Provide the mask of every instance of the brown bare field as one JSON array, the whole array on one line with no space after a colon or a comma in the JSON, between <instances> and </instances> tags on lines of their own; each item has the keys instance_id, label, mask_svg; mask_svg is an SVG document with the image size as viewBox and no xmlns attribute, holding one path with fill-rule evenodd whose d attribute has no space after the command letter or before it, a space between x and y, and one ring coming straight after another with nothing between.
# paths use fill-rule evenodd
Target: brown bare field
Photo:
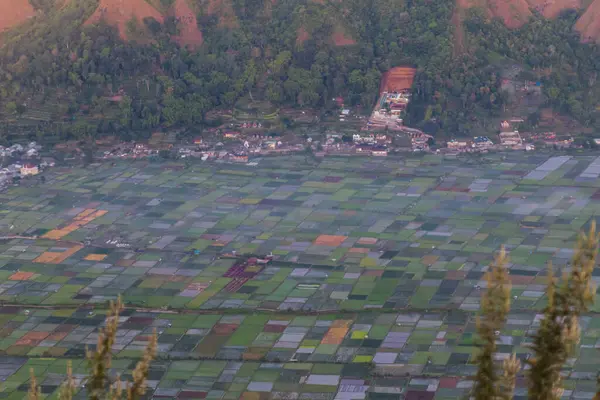
<instances>
[{"instance_id":1,"label":"brown bare field","mask_svg":"<svg viewBox=\"0 0 600 400\"><path fill-rule=\"evenodd\" d=\"M32 17L36 14L35 10L27 0L0 0L0 31L12 28Z\"/></svg>"},{"instance_id":2,"label":"brown bare field","mask_svg":"<svg viewBox=\"0 0 600 400\"><path fill-rule=\"evenodd\" d=\"M188 46L195 48L199 47L203 42L202 32L198 28L196 14L188 4L187 0L177 0L173 6L174 15L179 19L180 23L179 22L180 35L175 38L180 45Z\"/></svg>"},{"instance_id":3,"label":"brown bare field","mask_svg":"<svg viewBox=\"0 0 600 400\"><path fill-rule=\"evenodd\" d=\"M527 0L531 8L535 9L542 13L546 18L555 18L563 11L569 9L579 9L583 6L581 0Z\"/></svg>"},{"instance_id":4,"label":"brown bare field","mask_svg":"<svg viewBox=\"0 0 600 400\"><path fill-rule=\"evenodd\" d=\"M410 89L412 86L416 72L415 68L409 67L395 67L384 73L381 80L380 93L387 92L401 91Z\"/></svg>"},{"instance_id":5,"label":"brown bare field","mask_svg":"<svg viewBox=\"0 0 600 400\"><path fill-rule=\"evenodd\" d=\"M106 254L88 254L84 259L88 261L100 261L104 260L107 256Z\"/></svg>"},{"instance_id":6,"label":"brown bare field","mask_svg":"<svg viewBox=\"0 0 600 400\"><path fill-rule=\"evenodd\" d=\"M48 239L59 240L83 226L89 223L95 219L104 215L108 212L104 210L86 209L75 217L71 223L63 228L59 229L54 229L46 233L41 237Z\"/></svg>"},{"instance_id":7,"label":"brown bare field","mask_svg":"<svg viewBox=\"0 0 600 400\"><path fill-rule=\"evenodd\" d=\"M203 0L202 2L206 4L205 9L210 16L215 14L219 16L219 26L229 28L233 28L238 26L238 20L230 0Z\"/></svg>"},{"instance_id":8,"label":"brown bare field","mask_svg":"<svg viewBox=\"0 0 600 400\"><path fill-rule=\"evenodd\" d=\"M9 277L9 280L16 281L22 281L31 279L35 274L32 272L18 271Z\"/></svg>"},{"instance_id":9,"label":"brown bare field","mask_svg":"<svg viewBox=\"0 0 600 400\"><path fill-rule=\"evenodd\" d=\"M347 46L356 44L356 41L352 38L347 35L346 34L341 28L338 27L337 26L332 35L332 39L333 41L336 46Z\"/></svg>"},{"instance_id":10,"label":"brown bare field","mask_svg":"<svg viewBox=\"0 0 600 400\"><path fill-rule=\"evenodd\" d=\"M600 41L600 0L594 0L589 6L585 12L576 23L575 28L581 35L582 41L587 42L596 41Z\"/></svg>"},{"instance_id":11,"label":"brown bare field","mask_svg":"<svg viewBox=\"0 0 600 400\"><path fill-rule=\"evenodd\" d=\"M103 19L109 24L117 26L120 34L123 39L127 39L126 30L126 24L132 17L138 20L140 24L146 16L155 18L158 22L163 23L164 19L161 13L144 0L100 0L100 4L96 10L86 22L86 24L93 24Z\"/></svg>"},{"instance_id":12,"label":"brown bare field","mask_svg":"<svg viewBox=\"0 0 600 400\"><path fill-rule=\"evenodd\" d=\"M318 237L317 238L314 243L316 245L320 245L337 247L341 245L347 238L347 236L335 235L327 235L323 234Z\"/></svg>"},{"instance_id":13,"label":"brown bare field","mask_svg":"<svg viewBox=\"0 0 600 400\"><path fill-rule=\"evenodd\" d=\"M528 3L524 0L489 0L488 5L493 15L502 19L508 28L518 28L527 22L532 13Z\"/></svg>"},{"instance_id":14,"label":"brown bare field","mask_svg":"<svg viewBox=\"0 0 600 400\"><path fill-rule=\"evenodd\" d=\"M81 245L76 245L63 252L43 252L40 256L33 260L33 262L38 263L55 264L59 264L66 260L69 257L74 254L78 251L84 247Z\"/></svg>"},{"instance_id":15,"label":"brown bare field","mask_svg":"<svg viewBox=\"0 0 600 400\"><path fill-rule=\"evenodd\" d=\"M306 40L308 40L310 36L309 34L304 27L300 26L297 30L296 44L299 45L303 44Z\"/></svg>"},{"instance_id":16,"label":"brown bare field","mask_svg":"<svg viewBox=\"0 0 600 400\"><path fill-rule=\"evenodd\" d=\"M509 28L517 28L523 25L532 14L532 10L537 10L543 15L548 18L555 18L563 11L570 9L580 9L583 5L581 0L457 0L458 8L463 9L474 7L478 7L482 9L489 18L498 17L502 19ZM598 14L591 10L600 8L600 3L595 0L596 8L593 3L588 10L589 16L585 15L580 19L581 23L577 23L582 27L576 28L581 32L588 32L592 38L597 38L600 34L595 26L600 24L598 20Z\"/></svg>"}]
</instances>

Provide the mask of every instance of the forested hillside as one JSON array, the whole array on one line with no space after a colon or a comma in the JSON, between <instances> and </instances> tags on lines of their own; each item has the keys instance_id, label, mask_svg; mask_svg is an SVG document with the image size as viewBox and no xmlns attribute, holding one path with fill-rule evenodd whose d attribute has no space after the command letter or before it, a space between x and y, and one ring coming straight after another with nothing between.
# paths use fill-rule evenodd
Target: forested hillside
<instances>
[{"instance_id":1,"label":"forested hillside","mask_svg":"<svg viewBox=\"0 0 600 400\"><path fill-rule=\"evenodd\" d=\"M399 65L415 66L418 70L406 123L423 127L434 133L468 134L485 125L488 118L501 114L508 97L500 89L502 65L515 62L523 65L532 80L542 81L548 105L573 116L585 125L600 128L600 87L596 79L600 66L600 53L596 44L584 44L574 25L584 25L591 9L574 11L560 9L548 20L532 9L525 19L527 23L507 26L477 4L455 4L455 0L350 0L346 1L282 0L48 0L18 0L31 7L16 27L8 24L0 42L0 94L1 134L37 131L62 137L117 133L128 137L160 127L197 125L205 121L208 111L231 108L240 98L265 99L278 106L335 108L334 97L343 96L346 104L371 108L378 91L381 73Z\"/></svg>"}]
</instances>

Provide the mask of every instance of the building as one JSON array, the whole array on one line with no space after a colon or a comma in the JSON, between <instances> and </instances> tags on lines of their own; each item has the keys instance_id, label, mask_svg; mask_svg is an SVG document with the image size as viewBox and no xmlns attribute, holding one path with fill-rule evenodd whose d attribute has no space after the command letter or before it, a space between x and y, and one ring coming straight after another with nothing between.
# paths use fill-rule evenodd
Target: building
<instances>
[{"instance_id":1,"label":"building","mask_svg":"<svg viewBox=\"0 0 600 400\"><path fill-rule=\"evenodd\" d=\"M380 143L391 144L392 142L392 137L388 135L384 134L376 134L375 138L376 142L382 144Z\"/></svg>"},{"instance_id":2,"label":"building","mask_svg":"<svg viewBox=\"0 0 600 400\"><path fill-rule=\"evenodd\" d=\"M39 169L37 165L31 164L27 164L23 165L20 170L21 175L24 176L33 176L39 174Z\"/></svg>"},{"instance_id":3,"label":"building","mask_svg":"<svg viewBox=\"0 0 600 400\"><path fill-rule=\"evenodd\" d=\"M487 137L474 137L472 147L475 148L482 149L486 149L492 146L493 142Z\"/></svg>"},{"instance_id":4,"label":"building","mask_svg":"<svg viewBox=\"0 0 600 400\"><path fill-rule=\"evenodd\" d=\"M468 147L468 143L465 141L451 140L447 142L447 147L450 149L464 149Z\"/></svg>"},{"instance_id":5,"label":"building","mask_svg":"<svg viewBox=\"0 0 600 400\"><path fill-rule=\"evenodd\" d=\"M370 133L368 134L353 134L353 141L356 143L368 143L372 144L376 142L376 137L374 134Z\"/></svg>"},{"instance_id":6,"label":"building","mask_svg":"<svg viewBox=\"0 0 600 400\"><path fill-rule=\"evenodd\" d=\"M247 154L237 153L232 153L230 156L230 160L234 162L243 163L247 163L249 160L249 158Z\"/></svg>"},{"instance_id":7,"label":"building","mask_svg":"<svg viewBox=\"0 0 600 400\"><path fill-rule=\"evenodd\" d=\"M374 146L371 150L371 154L374 156L384 157L388 155L388 151L386 147L382 146Z\"/></svg>"},{"instance_id":8,"label":"building","mask_svg":"<svg viewBox=\"0 0 600 400\"><path fill-rule=\"evenodd\" d=\"M515 132L503 132L499 134L500 139L500 143L504 146L518 146L522 145L523 142L518 131L513 131Z\"/></svg>"},{"instance_id":9,"label":"building","mask_svg":"<svg viewBox=\"0 0 600 400\"><path fill-rule=\"evenodd\" d=\"M227 138L237 138L240 134L240 132L234 131L228 131L224 132L224 137Z\"/></svg>"},{"instance_id":10,"label":"building","mask_svg":"<svg viewBox=\"0 0 600 400\"><path fill-rule=\"evenodd\" d=\"M370 145L366 144L360 144L356 146L356 152L359 153L363 154L368 155L372 154L372 149L374 148Z\"/></svg>"}]
</instances>

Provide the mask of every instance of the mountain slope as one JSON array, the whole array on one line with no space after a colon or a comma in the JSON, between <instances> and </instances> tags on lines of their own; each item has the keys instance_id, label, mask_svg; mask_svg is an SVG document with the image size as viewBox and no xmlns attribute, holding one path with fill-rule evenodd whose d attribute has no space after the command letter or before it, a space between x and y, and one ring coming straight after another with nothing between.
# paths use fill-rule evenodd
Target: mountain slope
<instances>
[{"instance_id":1,"label":"mountain slope","mask_svg":"<svg viewBox=\"0 0 600 400\"><path fill-rule=\"evenodd\" d=\"M531 8L538 11L547 18L555 18L563 11L567 9L580 9L582 6L582 0L527 0Z\"/></svg>"},{"instance_id":2,"label":"mountain slope","mask_svg":"<svg viewBox=\"0 0 600 400\"><path fill-rule=\"evenodd\" d=\"M590 5L585 12L578 21L574 28L581 34L583 41L600 41L600 0L595 0Z\"/></svg>"},{"instance_id":3,"label":"mountain slope","mask_svg":"<svg viewBox=\"0 0 600 400\"><path fill-rule=\"evenodd\" d=\"M100 0L98 7L92 16L86 21L86 25L96 23L102 20L109 24L117 27L122 38L127 40L127 22L133 18L141 23L144 18L151 17L162 23L164 19L163 15L157 10L144 0Z\"/></svg>"},{"instance_id":4,"label":"mountain slope","mask_svg":"<svg viewBox=\"0 0 600 400\"><path fill-rule=\"evenodd\" d=\"M35 10L31 5L28 0L0 0L0 32L11 28L27 20L35 15Z\"/></svg>"},{"instance_id":5,"label":"mountain slope","mask_svg":"<svg viewBox=\"0 0 600 400\"><path fill-rule=\"evenodd\" d=\"M584 6L582 0L457 0L457 5L460 9L477 8L481 9L488 18L500 18L510 28L518 28L525 24L532 15L533 11L537 11L547 18L555 18L559 16L561 12L571 9L580 10ZM575 27L576 30L581 33L583 41L600 41L600 0L594 0L585 10Z\"/></svg>"},{"instance_id":6,"label":"mountain slope","mask_svg":"<svg viewBox=\"0 0 600 400\"><path fill-rule=\"evenodd\" d=\"M174 38L180 45L189 46L195 48L201 45L203 41L202 33L198 30L198 24L196 14L188 4L187 0L176 0L172 8L171 12L179 22L179 35Z\"/></svg>"}]
</instances>

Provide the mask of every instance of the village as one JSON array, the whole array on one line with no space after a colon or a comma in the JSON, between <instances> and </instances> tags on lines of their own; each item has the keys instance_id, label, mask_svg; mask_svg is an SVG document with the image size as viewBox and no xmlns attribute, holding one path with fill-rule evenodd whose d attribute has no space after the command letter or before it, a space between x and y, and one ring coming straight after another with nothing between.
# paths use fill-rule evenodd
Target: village
<instances>
[{"instance_id":1,"label":"village","mask_svg":"<svg viewBox=\"0 0 600 400\"><path fill-rule=\"evenodd\" d=\"M56 162L52 157L40 157L42 146L35 142L31 142L26 146L15 144L9 147L0 146L0 190L5 189L8 185L17 183L20 179L35 176L46 169L55 166Z\"/></svg>"},{"instance_id":2,"label":"village","mask_svg":"<svg viewBox=\"0 0 600 400\"><path fill-rule=\"evenodd\" d=\"M600 146L600 139L575 140L569 135L561 135L554 132L529 133L518 131L524 121L521 117L510 118L499 123L497 137L483 136L442 140L403 124L403 118L411 97L411 90L416 70L408 67L395 67L382 76L379 97L368 118L344 104L344 99L340 97L334 99L339 109L331 121L318 120L307 111L297 112L297 125L293 128L276 127L259 118L235 118L217 126L200 129L198 134L192 134L182 129L153 132L148 140L123 142L115 136L96 138L92 144L74 140L60 143L42 151L42 146L35 142L13 144L7 147L0 146L0 190L11 184L17 184L20 179L35 176L45 169L56 165L55 156L67 161L88 157L88 161L113 161L121 159L147 159L154 161L165 159L196 159L226 163L238 163L254 165L257 159L264 157L300 153L316 158L331 156L365 156L380 157L413 153L432 153L446 155L453 155L499 151L531 151L542 148L563 149Z\"/></svg>"},{"instance_id":3,"label":"village","mask_svg":"<svg viewBox=\"0 0 600 400\"><path fill-rule=\"evenodd\" d=\"M261 129L259 122L240 124L207 129L199 136L182 140L177 139L177 132L154 132L146 142L121 142L115 136L95 140L95 147L92 157L94 161L111 161L130 159L146 159L153 161L168 159L195 159L225 163L237 163L255 165L257 159L270 156L303 153L315 158L331 156L362 156L383 157L415 153L430 153L444 155L452 155L506 151L530 151L545 147L559 150L584 147L571 137L564 137L551 132L532 134L522 134L515 128L519 121L502 121L497 138L481 136L470 139L453 139L439 142L432 136L415 129L400 125L392 129L381 130L367 129L352 132L328 129L324 132L301 134L292 131L281 133L271 132ZM17 144L7 147L0 147L0 190L25 178L31 177L56 164L56 158L69 161L85 157L81 142L71 141L56 145L50 149L42 150L42 146L34 142L25 145ZM593 139L594 146L600 145L600 139Z\"/></svg>"}]
</instances>

